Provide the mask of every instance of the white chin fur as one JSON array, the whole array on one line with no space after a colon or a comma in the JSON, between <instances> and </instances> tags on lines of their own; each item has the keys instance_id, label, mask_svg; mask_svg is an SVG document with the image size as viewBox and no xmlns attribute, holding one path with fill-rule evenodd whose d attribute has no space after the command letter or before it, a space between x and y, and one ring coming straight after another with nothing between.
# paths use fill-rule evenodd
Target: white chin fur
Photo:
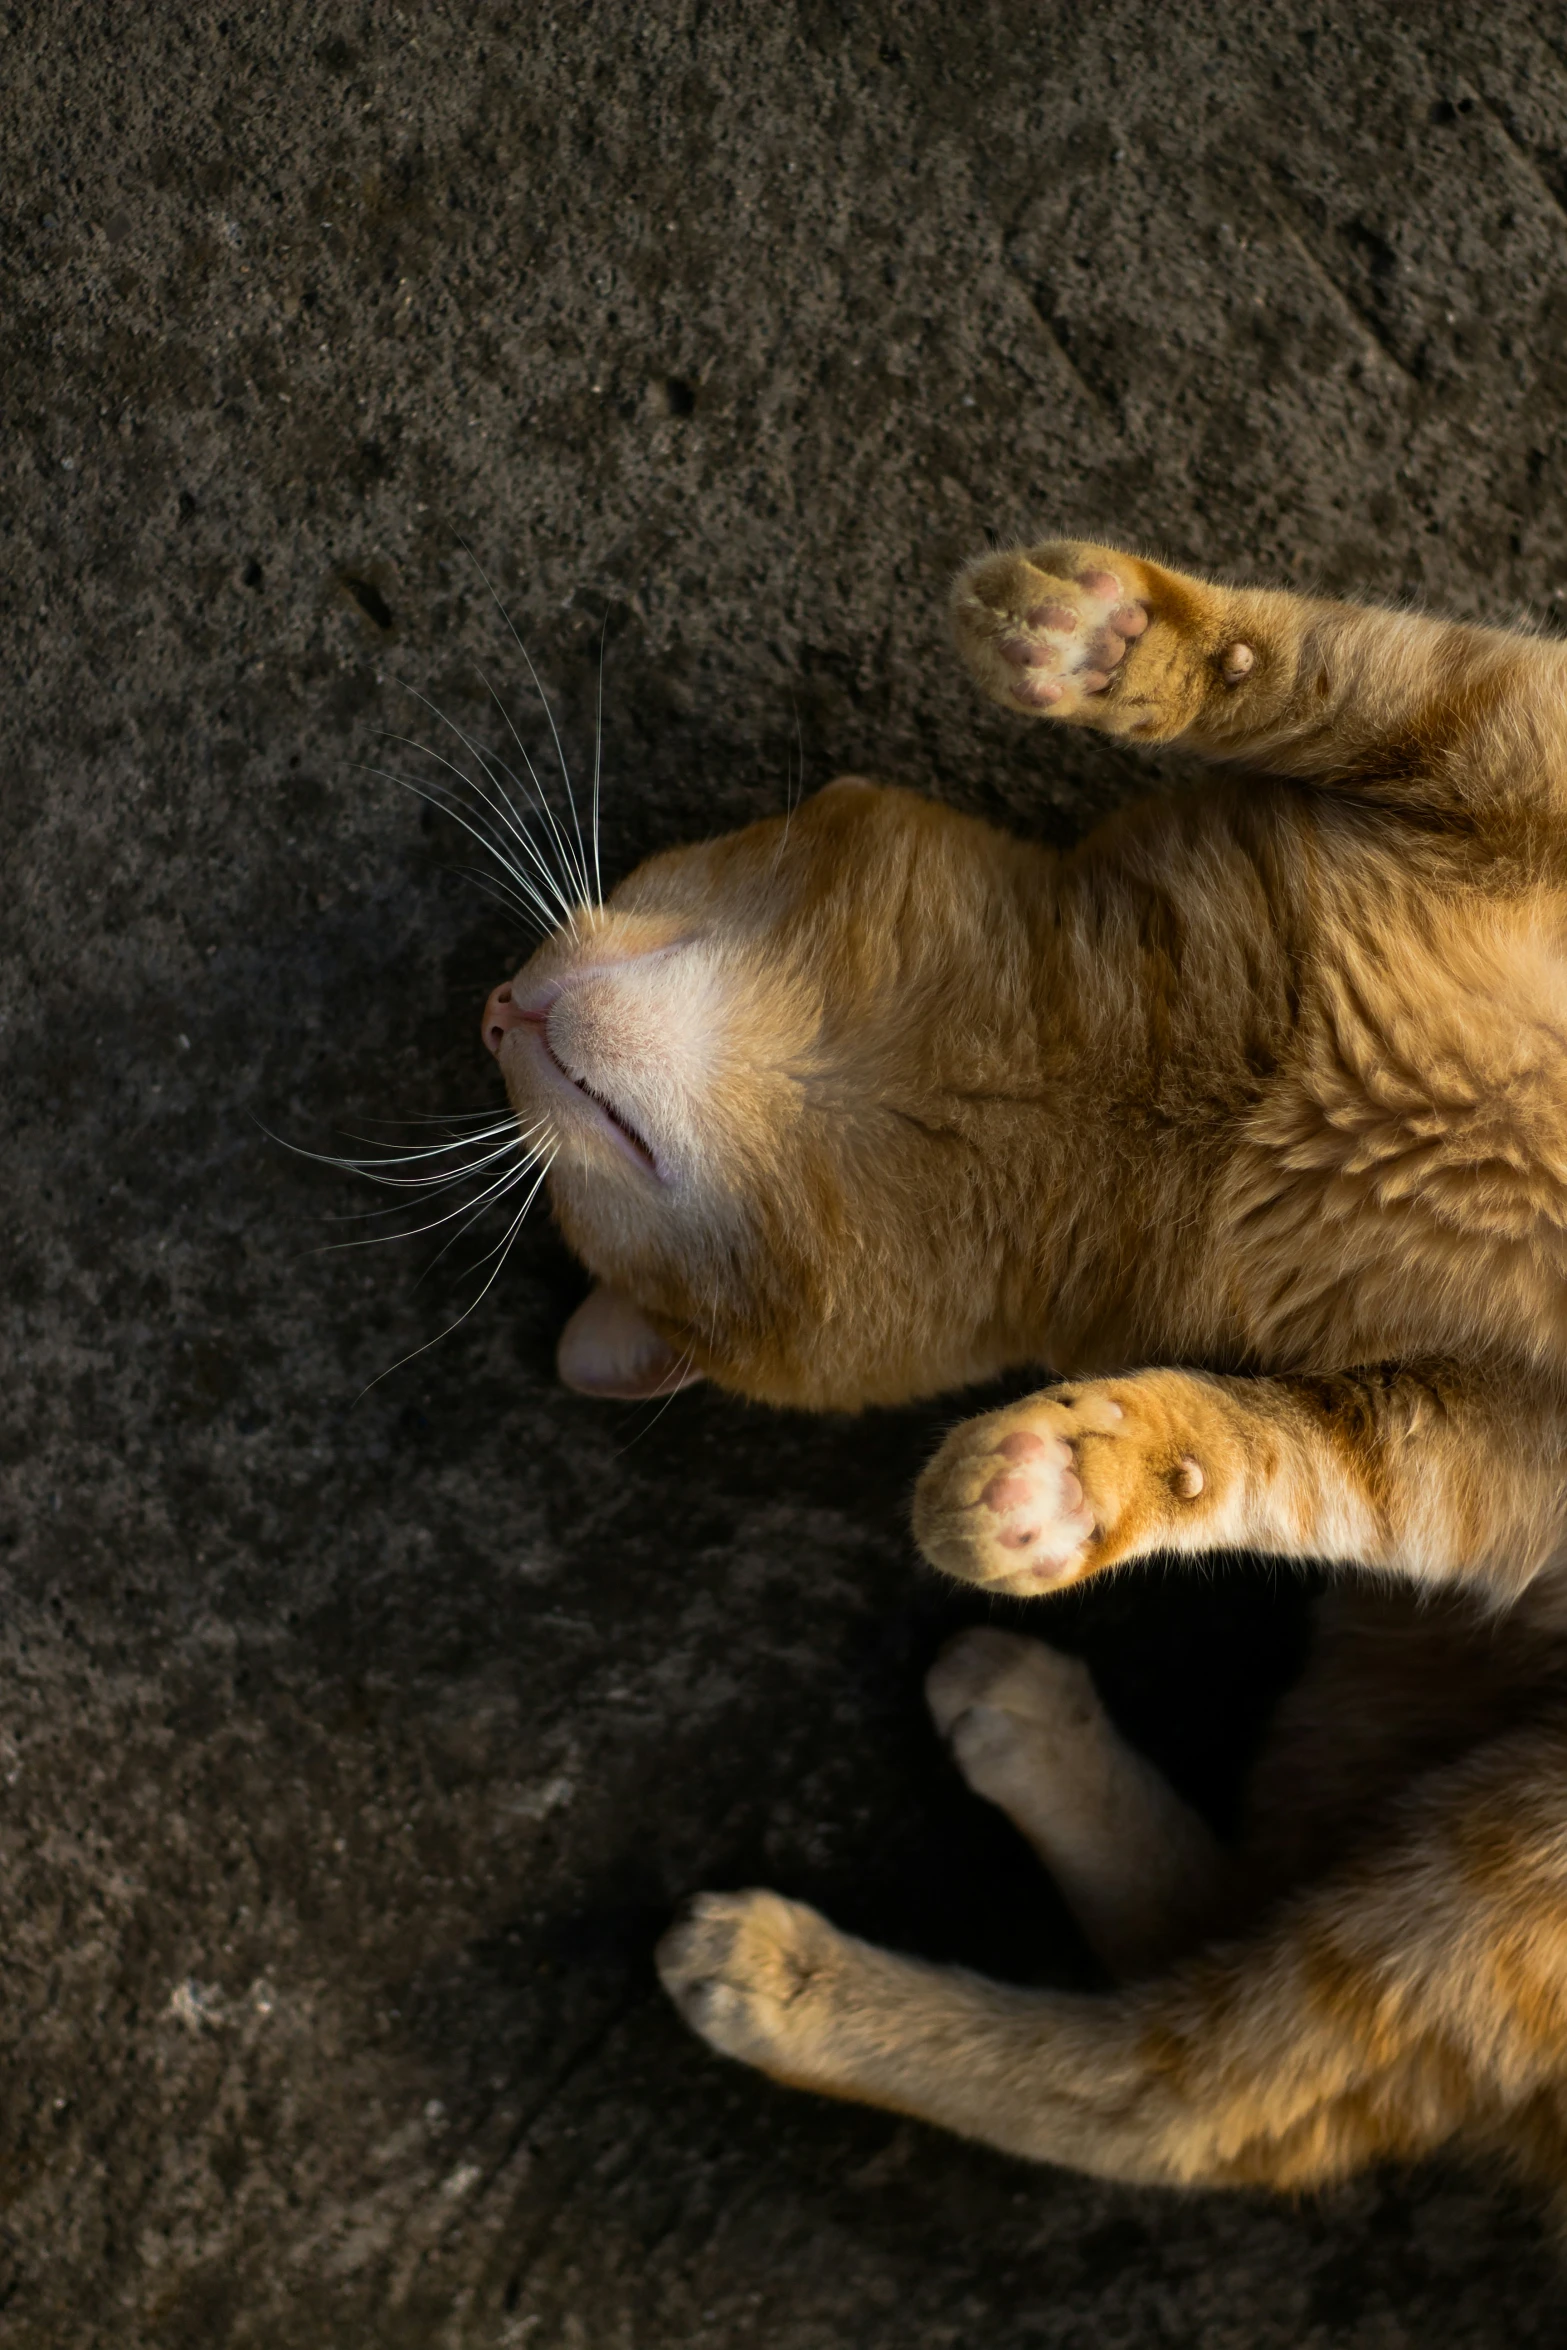
<instances>
[{"instance_id":1,"label":"white chin fur","mask_svg":"<svg viewBox=\"0 0 1567 2350\"><path fill-rule=\"evenodd\" d=\"M609 1287L598 1284L568 1321L559 1339L556 1361L562 1383L575 1391L600 1398L639 1400L668 1395L699 1381L703 1375L681 1361L630 1301Z\"/></svg>"}]
</instances>

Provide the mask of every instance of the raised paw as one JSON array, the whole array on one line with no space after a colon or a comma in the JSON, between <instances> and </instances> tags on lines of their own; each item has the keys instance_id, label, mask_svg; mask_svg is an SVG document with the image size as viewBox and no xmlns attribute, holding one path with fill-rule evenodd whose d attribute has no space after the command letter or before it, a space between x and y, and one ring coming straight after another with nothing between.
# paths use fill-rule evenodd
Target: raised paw
<instances>
[{"instance_id":1,"label":"raised paw","mask_svg":"<svg viewBox=\"0 0 1567 2350\"><path fill-rule=\"evenodd\" d=\"M1023 1597L1043 1593L1136 1552L1180 1545L1199 1532L1209 1480L1181 1406L1182 1375L1145 1374L1136 1380L1065 1387L955 1429L924 1473L915 1492L915 1536L930 1562L967 1581Z\"/></svg>"},{"instance_id":2,"label":"raised paw","mask_svg":"<svg viewBox=\"0 0 1567 2350\"><path fill-rule=\"evenodd\" d=\"M1140 567L1132 559L1107 557L1104 552L1065 544L1031 551L993 554L970 566L960 577L954 597L954 623L960 650L980 681L995 698L1024 711L1068 717L1088 714L1087 706L1105 695L1117 676L1129 647L1148 628L1148 605L1139 591Z\"/></svg>"},{"instance_id":3,"label":"raised paw","mask_svg":"<svg viewBox=\"0 0 1567 2350\"><path fill-rule=\"evenodd\" d=\"M659 1943L655 1959L662 1982L687 2024L715 2049L788 2080L809 2084L823 2065L839 1935L816 1911L763 1889L730 1894L699 1893Z\"/></svg>"}]
</instances>

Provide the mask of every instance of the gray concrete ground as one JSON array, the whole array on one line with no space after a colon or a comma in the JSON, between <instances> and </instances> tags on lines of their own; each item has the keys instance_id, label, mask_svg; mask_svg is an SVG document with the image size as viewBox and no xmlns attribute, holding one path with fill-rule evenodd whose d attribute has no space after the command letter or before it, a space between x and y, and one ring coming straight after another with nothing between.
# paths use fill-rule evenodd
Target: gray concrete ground
<instances>
[{"instance_id":1,"label":"gray concrete ground","mask_svg":"<svg viewBox=\"0 0 1567 2350\"><path fill-rule=\"evenodd\" d=\"M1549 621L1567 604L1567 41L1553 5L1139 4L701 5L72 7L10 8L3 50L5 1373L0 1768L2 2339L18 2345L918 2349L927 2345L1514 2346L1561 2340L1561 2284L1538 2216L1499 2179L1455 2170L1370 2180L1304 2205L1117 2192L774 2089L706 2056L661 2002L648 1953L686 1888L767 1879L905 1944L1057 1980L1084 1965L1053 1897L933 1751L917 1682L959 1603L920 1572L904 1530L907 1487L948 1407L851 1423L774 1417L697 1393L654 1415L572 1401L551 1383L551 1343L580 1281L540 1215L473 1318L424 1354L475 1284L428 1242L318 1254L367 1197L260 1134L327 1149L362 1122L492 1104L475 1015L523 943L507 915L457 876L461 841L373 776L384 730L435 733L403 685L480 724L489 674L539 744L539 714L458 533L491 569L586 763L606 615L606 863L737 821L856 765L1063 838L1157 775L1091 743L1043 742L976 706L943 649L943 579L990 531L1112 525L1195 563ZM1126 1719L1216 1807L1295 1636L1296 1596L1240 1574L1126 1583L1049 1619L1095 1656Z\"/></svg>"}]
</instances>

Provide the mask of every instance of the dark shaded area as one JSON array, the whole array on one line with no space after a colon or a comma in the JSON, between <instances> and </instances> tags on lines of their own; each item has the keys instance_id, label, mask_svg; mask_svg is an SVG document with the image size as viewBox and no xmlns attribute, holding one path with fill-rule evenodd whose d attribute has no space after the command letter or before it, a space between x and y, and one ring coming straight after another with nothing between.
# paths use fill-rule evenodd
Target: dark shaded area
<instances>
[{"instance_id":1,"label":"dark shaded area","mask_svg":"<svg viewBox=\"0 0 1567 2350\"><path fill-rule=\"evenodd\" d=\"M33 2346L688 2346L1526 2345L1560 2340L1559 2278L1533 2210L1483 2174L1374 2179L1305 2205L1122 2193L785 2093L714 2061L682 2033L652 1983L651 1939L685 1889L765 1878L887 1938L1056 1979L1086 1966L1052 1895L933 1749L919 1676L965 1604L920 1573L903 1528L911 1476L953 1409L812 1424L693 1394L655 1415L574 1402L551 1383L551 1345L580 1281L538 1218L480 1310L427 1352L474 1287L451 1257L415 1285L432 1244L316 1254L366 1198L257 1130L323 1149L366 1122L494 1102L476 1013L524 945L509 917L453 875L462 843L368 769L396 763L380 735L434 729L403 683L474 727L494 678L536 753L548 734L461 535L496 579L586 773L603 638L607 870L858 766L1057 838L1178 775L978 709L943 649L944 579L988 533L1113 526L1195 564L1551 621L1567 597L1567 44L1552 6L854 6L250 7L10 10L3 143L5 1350L0 1835L6 1969L0 2183L5 2340ZM1056 1610L1138 1732L1216 1809L1293 1644L1299 1594L1241 1572L1129 1579Z\"/></svg>"}]
</instances>

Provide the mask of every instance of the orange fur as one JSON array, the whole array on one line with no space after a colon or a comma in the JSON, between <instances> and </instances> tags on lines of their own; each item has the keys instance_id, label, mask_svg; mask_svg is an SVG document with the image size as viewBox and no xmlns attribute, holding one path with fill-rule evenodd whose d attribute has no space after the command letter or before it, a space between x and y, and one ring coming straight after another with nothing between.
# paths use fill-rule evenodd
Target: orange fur
<instances>
[{"instance_id":1,"label":"orange fur","mask_svg":"<svg viewBox=\"0 0 1567 2350\"><path fill-rule=\"evenodd\" d=\"M665 1980L711 2042L786 2079L920 2113L1018 2151L1133 2178L1302 2184L1465 2135L1560 2175L1567 2128L1567 1066L1567 650L1539 639L1201 581L1107 549L1064 543L984 558L957 583L957 640L981 687L1026 718L1189 746L1247 770L1120 817L1060 856L900 792L844 781L781 821L652 860L517 977L547 1012L500 1051L518 1114L552 1122L554 1208L569 1241L661 1356L757 1399L842 1408L907 1398L1035 1362L1069 1383L957 1430L920 1482L915 1527L936 1564L987 1587L1028 1594L1147 1553L1243 1547L1373 1569L1424 1588L1424 1608L1340 1610L1258 1773L1253 1835L1236 1869L1045 1656L966 1648L932 1677L932 1705L963 1766L1055 1867L1123 1986L1098 2000L1007 1991L870 1950L775 1896L709 1897L664 1946ZM1160 1856L1175 1848L1203 1901L1183 1900ZM601 1103L646 1146L641 1164L607 1129Z\"/></svg>"}]
</instances>

